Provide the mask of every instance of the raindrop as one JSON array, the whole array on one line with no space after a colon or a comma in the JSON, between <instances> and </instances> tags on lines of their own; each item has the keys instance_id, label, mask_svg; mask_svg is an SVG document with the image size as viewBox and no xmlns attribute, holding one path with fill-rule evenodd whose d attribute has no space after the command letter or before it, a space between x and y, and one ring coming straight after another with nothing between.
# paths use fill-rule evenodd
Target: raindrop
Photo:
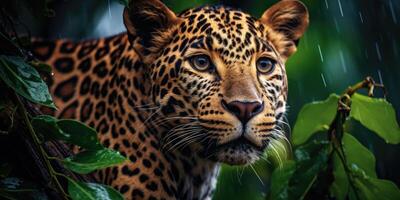
<instances>
[{"instance_id":1,"label":"raindrop","mask_svg":"<svg viewBox=\"0 0 400 200\"><path fill-rule=\"evenodd\" d=\"M382 59L380 50L378 42L375 42L375 46L378 58L379 61L383 60Z\"/></svg>"},{"instance_id":2,"label":"raindrop","mask_svg":"<svg viewBox=\"0 0 400 200\"><path fill-rule=\"evenodd\" d=\"M327 9L329 8L328 2L329 1L325 0L325 4Z\"/></svg>"},{"instance_id":3,"label":"raindrop","mask_svg":"<svg viewBox=\"0 0 400 200\"><path fill-rule=\"evenodd\" d=\"M335 17L334 20L334 21L337 32L340 32L339 26L337 21Z\"/></svg>"},{"instance_id":4,"label":"raindrop","mask_svg":"<svg viewBox=\"0 0 400 200\"><path fill-rule=\"evenodd\" d=\"M318 48L320 56L322 62L324 62L324 60L321 49L319 44L318 43Z\"/></svg>"},{"instance_id":5,"label":"raindrop","mask_svg":"<svg viewBox=\"0 0 400 200\"><path fill-rule=\"evenodd\" d=\"M363 23L364 23L363 17L361 12L359 12L359 16L362 24Z\"/></svg>"},{"instance_id":6,"label":"raindrop","mask_svg":"<svg viewBox=\"0 0 400 200\"><path fill-rule=\"evenodd\" d=\"M327 86L324 75L323 74L322 72L321 75L321 76L323 83L326 89Z\"/></svg>"},{"instance_id":7,"label":"raindrop","mask_svg":"<svg viewBox=\"0 0 400 200\"><path fill-rule=\"evenodd\" d=\"M342 18L344 16L343 13L341 2L342 1L338 0L338 3L340 11Z\"/></svg>"},{"instance_id":8,"label":"raindrop","mask_svg":"<svg viewBox=\"0 0 400 200\"><path fill-rule=\"evenodd\" d=\"M108 11L110 19L112 18L111 11L110 0L108 0Z\"/></svg>"},{"instance_id":9,"label":"raindrop","mask_svg":"<svg viewBox=\"0 0 400 200\"><path fill-rule=\"evenodd\" d=\"M389 3L389 5L391 12L394 23L397 24L397 21L396 14L393 7L392 1L390 0Z\"/></svg>"},{"instance_id":10,"label":"raindrop","mask_svg":"<svg viewBox=\"0 0 400 200\"><path fill-rule=\"evenodd\" d=\"M342 66L344 72L347 73L347 68L344 57L342 50L340 50L340 53L339 51Z\"/></svg>"},{"instance_id":11,"label":"raindrop","mask_svg":"<svg viewBox=\"0 0 400 200\"><path fill-rule=\"evenodd\" d=\"M382 83L383 85L383 81L382 77L381 72L378 68L378 72L377 70L378 74L379 79L381 85Z\"/></svg>"}]
</instances>

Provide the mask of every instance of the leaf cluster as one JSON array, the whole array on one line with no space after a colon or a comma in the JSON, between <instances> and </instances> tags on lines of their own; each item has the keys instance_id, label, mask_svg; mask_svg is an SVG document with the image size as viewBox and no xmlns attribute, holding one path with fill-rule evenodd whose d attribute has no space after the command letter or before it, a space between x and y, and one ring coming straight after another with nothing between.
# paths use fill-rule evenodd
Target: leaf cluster
<instances>
[{"instance_id":1,"label":"leaf cluster","mask_svg":"<svg viewBox=\"0 0 400 200\"><path fill-rule=\"evenodd\" d=\"M357 89L366 88L370 89L375 85L371 77L363 81L350 88L341 96L334 94L330 95L325 101L314 102L304 106L299 113L293 131L291 140L295 147L294 154L294 159L286 162L280 167L274 170L271 180L271 188L270 199L328 199L373 200L377 199L388 200L400 199L400 189L392 182L378 178L375 169L375 156L350 133L346 130L344 125L352 119L357 121L380 137L389 144L400 144L400 128L397 122L394 109L390 103L381 98L374 98L356 93Z\"/></svg>"},{"instance_id":2,"label":"leaf cluster","mask_svg":"<svg viewBox=\"0 0 400 200\"><path fill-rule=\"evenodd\" d=\"M39 72L50 73L51 67L36 61L29 59L24 54L8 55L0 54L0 84L1 88L6 88L12 96L8 97L3 96L0 98L8 98L16 104L16 109L21 117L34 143L46 165L46 169L50 175L52 184L56 185L59 192L63 194L64 198L68 198L76 200L97 199L103 199L118 200L123 199L122 195L111 187L95 183L88 183L76 180L60 172L56 171L51 162L60 162L66 169L79 174L87 174L97 170L106 168L123 162L127 159L116 151L103 147L98 140L96 131L92 128L78 121L66 119L59 119L46 115L41 115L35 116L27 112L25 102L28 101L32 104L48 107L51 109L56 109L46 84L43 80ZM8 177L9 166L4 162L0 167L0 199L48 199L46 193L35 183L15 177ZM49 156L43 147L46 142L53 140L60 140L70 144L79 146L83 150L77 154L66 158L58 158ZM22 48L6 35L1 34L1 40L7 42L10 46L14 46L24 52ZM68 184L67 192L60 182L60 179L67 180ZM0 104L1 112L6 109L7 105Z\"/></svg>"}]
</instances>

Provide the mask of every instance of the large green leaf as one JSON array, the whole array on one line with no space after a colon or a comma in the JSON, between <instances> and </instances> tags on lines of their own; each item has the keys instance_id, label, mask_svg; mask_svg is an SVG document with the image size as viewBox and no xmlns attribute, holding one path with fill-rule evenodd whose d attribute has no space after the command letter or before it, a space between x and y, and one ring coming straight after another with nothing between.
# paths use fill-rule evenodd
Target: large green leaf
<instances>
[{"instance_id":1,"label":"large green leaf","mask_svg":"<svg viewBox=\"0 0 400 200\"><path fill-rule=\"evenodd\" d=\"M57 124L64 133L70 135L70 136L66 141L72 144L74 144L89 150L98 150L103 148L103 147L100 143L97 138L97 132L92 128L80 122L74 120L70 120L64 119L58 121Z\"/></svg>"},{"instance_id":2,"label":"large green leaf","mask_svg":"<svg viewBox=\"0 0 400 200\"><path fill-rule=\"evenodd\" d=\"M375 165L375 158L373 154L366 148L362 144L358 142L358 140L348 133L344 133L342 141L344 151L346 160L348 167L352 166L354 164L360 167L369 177L376 178ZM339 200L343 200L347 196L349 189L349 182L345 172L345 170L342 162L338 155L335 153L333 158L334 166L333 172L334 176L334 181L331 187L331 193Z\"/></svg>"},{"instance_id":3,"label":"large green leaf","mask_svg":"<svg viewBox=\"0 0 400 200\"><path fill-rule=\"evenodd\" d=\"M400 128L396 120L395 112L393 107L390 103L383 99L372 98L362 95L355 93L352 97L352 102L350 116L357 120L366 127L374 132L384 139L387 143L396 144L400 143Z\"/></svg>"},{"instance_id":4,"label":"large green leaf","mask_svg":"<svg viewBox=\"0 0 400 200\"><path fill-rule=\"evenodd\" d=\"M396 200L400 199L400 191L398 187L392 182L386 180L369 177L366 173L355 164L353 164L350 169L353 175L354 179L354 184L357 190L357 194L361 199L370 200L377 200L375 199L384 200ZM356 199L354 194L349 195L350 200Z\"/></svg>"},{"instance_id":5,"label":"large green leaf","mask_svg":"<svg viewBox=\"0 0 400 200\"><path fill-rule=\"evenodd\" d=\"M33 102L46 106L53 108L56 108L49 93L47 85L44 83L39 74L35 69L24 61L24 59L20 57L0 55L0 78L11 88L17 93Z\"/></svg>"},{"instance_id":6,"label":"large green leaf","mask_svg":"<svg viewBox=\"0 0 400 200\"><path fill-rule=\"evenodd\" d=\"M111 187L104 185L93 183L91 183L77 182L69 178L68 179L68 192L72 200L122 200L124 199L120 193Z\"/></svg>"},{"instance_id":7,"label":"large green leaf","mask_svg":"<svg viewBox=\"0 0 400 200\"><path fill-rule=\"evenodd\" d=\"M282 164L282 166L275 169L271 176L271 181L270 194L269 199L274 200L285 200L289 199L289 195L288 191L289 185L289 181L295 171L296 164L295 161L291 160L292 161L287 161Z\"/></svg>"},{"instance_id":8,"label":"large green leaf","mask_svg":"<svg viewBox=\"0 0 400 200\"><path fill-rule=\"evenodd\" d=\"M335 94L331 94L325 101L315 102L305 105L301 110L298 115L297 120L294 127L292 137L292 141L294 145L299 145L305 142L316 132L321 131L328 130L330 125L334 119L336 114L338 101L339 100L339 96Z\"/></svg>"},{"instance_id":9,"label":"large green leaf","mask_svg":"<svg viewBox=\"0 0 400 200\"><path fill-rule=\"evenodd\" d=\"M297 148L294 153L295 157L296 165L296 169L291 178L289 182L289 199L303 199L312 185L316 179L319 173L326 168L331 150L331 144L327 141L321 141L313 140Z\"/></svg>"},{"instance_id":10,"label":"large green leaf","mask_svg":"<svg viewBox=\"0 0 400 200\"><path fill-rule=\"evenodd\" d=\"M92 128L76 120L64 119L59 120L51 116L43 115L35 117L32 121L32 123L36 132L38 132L42 134L48 138L53 138L66 141L72 144L77 145L86 149L91 150L96 150L103 149L103 147L100 143L97 138L97 132Z\"/></svg>"},{"instance_id":11,"label":"large green leaf","mask_svg":"<svg viewBox=\"0 0 400 200\"><path fill-rule=\"evenodd\" d=\"M35 131L35 132L40 133L47 138L53 139L64 140L68 141L71 136L63 131L57 124L58 121L59 120L51 116L45 115L35 116L31 121L31 123Z\"/></svg>"},{"instance_id":12,"label":"large green leaf","mask_svg":"<svg viewBox=\"0 0 400 200\"><path fill-rule=\"evenodd\" d=\"M376 173L375 164L376 161L374 155L355 138L350 134L346 133L345 133L342 140L347 162L350 167L352 164L356 164L359 167L370 177L376 178L377 177Z\"/></svg>"},{"instance_id":13,"label":"large green leaf","mask_svg":"<svg viewBox=\"0 0 400 200\"><path fill-rule=\"evenodd\" d=\"M110 149L101 149L103 150L91 151L85 151L78 154L72 157L66 158L63 162L65 167L77 173L84 174L90 173L95 170L104 168L124 162L127 159L118 152Z\"/></svg>"}]
</instances>

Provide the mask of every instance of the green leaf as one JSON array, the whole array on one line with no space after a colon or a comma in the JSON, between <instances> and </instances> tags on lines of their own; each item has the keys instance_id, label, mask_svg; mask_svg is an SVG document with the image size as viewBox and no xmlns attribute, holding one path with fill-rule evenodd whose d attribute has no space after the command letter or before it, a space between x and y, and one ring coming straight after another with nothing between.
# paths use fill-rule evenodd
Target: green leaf
<instances>
[{"instance_id":1,"label":"green leaf","mask_svg":"<svg viewBox=\"0 0 400 200\"><path fill-rule=\"evenodd\" d=\"M345 200L349 190L349 182L347 177L345 171L344 167L337 153L334 153L333 158L333 172L334 180L330 188L330 191L333 196L338 200Z\"/></svg>"},{"instance_id":2,"label":"green leaf","mask_svg":"<svg viewBox=\"0 0 400 200\"><path fill-rule=\"evenodd\" d=\"M400 191L398 187L392 182L386 180L369 177L364 171L357 166L358 165L353 164L350 169L354 177L354 184L357 189L357 194L361 199L370 200L377 200L375 199L384 200L395 200L400 199ZM350 199L354 199L355 195L352 194Z\"/></svg>"},{"instance_id":3,"label":"green leaf","mask_svg":"<svg viewBox=\"0 0 400 200\"><path fill-rule=\"evenodd\" d=\"M71 136L63 131L57 124L58 121L59 120L51 116L45 115L39 115L41 116L37 116L32 119L31 123L35 131L35 132L40 133L46 137L46 138L62 140L68 141Z\"/></svg>"},{"instance_id":4,"label":"green leaf","mask_svg":"<svg viewBox=\"0 0 400 200\"><path fill-rule=\"evenodd\" d=\"M347 163L349 168L354 165L360 167L366 175L373 178L377 177L375 170L375 158L373 154L366 148L355 138L350 134L344 133L342 141L344 151ZM345 199L346 195L348 194L349 188L349 183L345 171L343 164L336 152L333 157L334 167L333 172L335 179L331 187L331 193L339 200Z\"/></svg>"},{"instance_id":5,"label":"green leaf","mask_svg":"<svg viewBox=\"0 0 400 200\"><path fill-rule=\"evenodd\" d=\"M331 94L325 101L315 102L308 104L303 107L299 113L293 130L292 141L294 145L299 145L305 142L316 132L321 131L328 130L330 125L334 119L337 111L337 107L339 96L335 94Z\"/></svg>"},{"instance_id":6,"label":"green leaf","mask_svg":"<svg viewBox=\"0 0 400 200\"><path fill-rule=\"evenodd\" d=\"M56 108L49 93L47 85L44 83L39 74L35 69L24 61L22 57L8 56L0 55L0 77L6 84L8 86L14 90L15 92L31 101L52 108Z\"/></svg>"},{"instance_id":7,"label":"green leaf","mask_svg":"<svg viewBox=\"0 0 400 200\"><path fill-rule=\"evenodd\" d=\"M127 159L118 152L110 149L103 149L96 151L85 151L78 154L72 157L66 158L63 162L66 167L71 170L77 173L84 174L90 173L95 170L104 168L124 162Z\"/></svg>"},{"instance_id":8,"label":"green leaf","mask_svg":"<svg viewBox=\"0 0 400 200\"><path fill-rule=\"evenodd\" d=\"M69 178L68 179L68 192L72 200L122 200L124 199L122 195L117 191L111 187L104 185L93 183L91 183L77 182Z\"/></svg>"},{"instance_id":9,"label":"green leaf","mask_svg":"<svg viewBox=\"0 0 400 200\"><path fill-rule=\"evenodd\" d=\"M303 199L306 194L311 187L320 172L326 168L328 161L329 156L331 149L331 144L327 141L320 141L314 140L296 148L294 153L295 157L296 165L296 169L292 177L289 182L289 199Z\"/></svg>"},{"instance_id":10,"label":"green leaf","mask_svg":"<svg viewBox=\"0 0 400 200\"><path fill-rule=\"evenodd\" d=\"M100 143L97 137L97 132L92 128L76 120L62 119L57 122L57 124L64 133L70 135L70 136L66 141L72 144L74 144L89 150L98 150L103 148L103 147Z\"/></svg>"},{"instance_id":11,"label":"green leaf","mask_svg":"<svg viewBox=\"0 0 400 200\"><path fill-rule=\"evenodd\" d=\"M395 112L393 107L390 103L383 99L372 98L362 95L355 93L352 97L352 102L350 116L359 121L363 125L384 139L387 143L396 144L400 143L400 128L397 122Z\"/></svg>"},{"instance_id":12,"label":"green leaf","mask_svg":"<svg viewBox=\"0 0 400 200\"><path fill-rule=\"evenodd\" d=\"M295 171L296 167L296 163L293 161L287 161L282 164L282 166L274 170L271 176L271 185L270 189L271 193L270 194L269 199L274 200L285 200L289 199L289 195L288 191L289 185L289 181Z\"/></svg>"},{"instance_id":13,"label":"green leaf","mask_svg":"<svg viewBox=\"0 0 400 200\"><path fill-rule=\"evenodd\" d=\"M351 135L345 132L342 140L347 162L350 167L353 164L355 164L362 169L363 169L368 176L375 178L377 177L375 169L375 163L376 161L374 155L355 138Z\"/></svg>"},{"instance_id":14,"label":"green leaf","mask_svg":"<svg viewBox=\"0 0 400 200\"><path fill-rule=\"evenodd\" d=\"M35 117L32 121L32 125L34 126L35 131L40 133L49 138L53 138L66 141L72 144L77 145L86 149L91 150L96 150L103 149L103 147L98 140L97 136L97 132L92 128L76 120L64 119L59 120L53 117L45 115Z\"/></svg>"}]
</instances>

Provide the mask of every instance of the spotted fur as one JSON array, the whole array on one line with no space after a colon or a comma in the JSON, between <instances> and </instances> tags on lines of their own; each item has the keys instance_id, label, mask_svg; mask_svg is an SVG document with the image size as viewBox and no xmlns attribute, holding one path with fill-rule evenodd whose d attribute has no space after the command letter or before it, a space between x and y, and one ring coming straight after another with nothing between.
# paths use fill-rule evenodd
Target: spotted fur
<instances>
[{"instance_id":1,"label":"spotted fur","mask_svg":"<svg viewBox=\"0 0 400 200\"><path fill-rule=\"evenodd\" d=\"M287 81L284 64L288 57L296 51L296 46L308 23L308 13L303 4L297 1L289 0L282 1L269 8L259 20L241 11L221 6L206 6L187 10L176 15L158 0L135 0L124 11L124 22L128 32L108 38L75 42L67 40L58 40L54 42L36 41L33 50L37 57L54 67L54 75L48 78L51 92L58 107L58 111L47 111L58 117L77 119L93 127L98 131L100 140L105 146L119 151L129 159L124 164L96 172L99 181L111 185L125 195L126 199L210 199L215 187L220 163L239 165L249 164L258 160L270 141L283 136L276 129L285 111L287 92ZM214 68L204 71L196 70L192 65L190 57L199 54L205 55L210 58ZM256 64L259 57L267 57L275 63L274 69L266 75L257 71ZM243 107L259 111L244 120L240 111ZM249 107L249 103L257 103L256 107Z\"/></svg>"}]
</instances>

